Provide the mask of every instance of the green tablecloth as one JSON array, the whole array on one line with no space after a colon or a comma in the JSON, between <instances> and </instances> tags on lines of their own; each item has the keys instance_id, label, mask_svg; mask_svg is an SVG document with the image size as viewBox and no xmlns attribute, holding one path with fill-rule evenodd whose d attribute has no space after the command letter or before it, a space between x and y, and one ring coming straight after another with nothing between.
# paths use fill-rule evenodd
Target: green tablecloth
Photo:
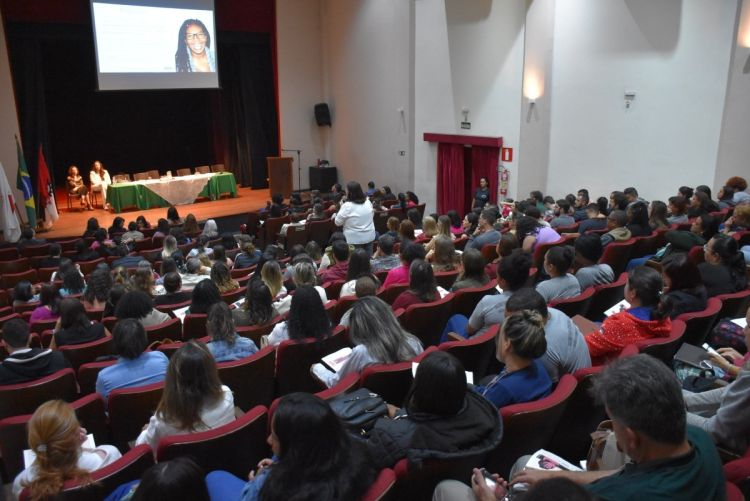
<instances>
[{"instance_id":1,"label":"green tablecloth","mask_svg":"<svg viewBox=\"0 0 750 501\"><path fill-rule=\"evenodd\" d=\"M134 182L130 183L122 183L108 186L107 199L117 214L125 207L135 207L139 209L148 209L154 207L166 207L171 204L149 189L147 185ZM234 173L224 172L212 176L198 196L217 200L222 193L228 193L233 197L237 197L237 187ZM174 178L172 182L178 179Z\"/></svg>"}]
</instances>

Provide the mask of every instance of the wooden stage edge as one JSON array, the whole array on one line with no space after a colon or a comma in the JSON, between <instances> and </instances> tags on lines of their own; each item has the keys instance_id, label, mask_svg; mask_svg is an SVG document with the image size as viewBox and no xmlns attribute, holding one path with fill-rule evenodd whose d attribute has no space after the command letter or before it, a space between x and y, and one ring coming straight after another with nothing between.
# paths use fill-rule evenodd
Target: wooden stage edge
<instances>
[{"instance_id":1,"label":"wooden stage edge","mask_svg":"<svg viewBox=\"0 0 750 501\"><path fill-rule=\"evenodd\" d=\"M78 199L72 200L73 210L67 210L67 196L64 187L56 190L56 201L60 217L49 231L39 232L40 237L49 239L72 238L79 237L83 234L88 219L94 217L98 219L100 226L108 228L116 216L123 217L127 223L134 220L140 215L144 215L151 224L155 225L158 219L166 216L167 207L144 210L133 209L125 210L119 214L101 209L101 196L98 197L98 204L93 211L80 210L80 203ZM259 189L245 188L239 187L236 198L224 198L214 201L204 201L186 205L176 206L180 216L184 218L189 213L193 213L199 222L211 219L242 214L265 207L267 201L271 199L269 189Z\"/></svg>"}]
</instances>

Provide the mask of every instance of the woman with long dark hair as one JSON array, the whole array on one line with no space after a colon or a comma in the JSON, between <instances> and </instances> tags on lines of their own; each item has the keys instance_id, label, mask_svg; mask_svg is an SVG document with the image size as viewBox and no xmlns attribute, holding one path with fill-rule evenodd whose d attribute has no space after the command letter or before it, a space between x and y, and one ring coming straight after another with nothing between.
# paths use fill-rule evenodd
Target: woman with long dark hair
<instances>
[{"instance_id":1,"label":"woman with long dark hair","mask_svg":"<svg viewBox=\"0 0 750 501\"><path fill-rule=\"evenodd\" d=\"M192 292L191 303L189 310L189 313L194 314L207 314L210 307L214 304L222 301L219 289L213 281L207 278L197 283Z\"/></svg>"},{"instance_id":2,"label":"woman with long dark hair","mask_svg":"<svg viewBox=\"0 0 750 501\"><path fill-rule=\"evenodd\" d=\"M428 262L421 259L416 259L411 263L409 271L409 288L398 296L392 305L393 311L416 304L428 303L441 299L438 290L432 267Z\"/></svg>"},{"instance_id":3,"label":"woman with long dark hair","mask_svg":"<svg viewBox=\"0 0 750 501\"><path fill-rule=\"evenodd\" d=\"M737 241L732 237L722 234L716 234L704 247L704 255L705 261L698 266L709 297L713 297L718 295L738 292L745 289L748 285L745 262L743 253L739 251Z\"/></svg>"},{"instance_id":4,"label":"woman with long dark hair","mask_svg":"<svg viewBox=\"0 0 750 501\"><path fill-rule=\"evenodd\" d=\"M295 290L290 307L288 321L276 324L268 339L268 344L275 346L287 339L298 341L309 338L320 340L330 337L331 331L330 321L324 307L319 294L312 286L300 286Z\"/></svg>"},{"instance_id":5,"label":"woman with long dark hair","mask_svg":"<svg viewBox=\"0 0 750 501\"><path fill-rule=\"evenodd\" d=\"M205 477L211 499L240 499L244 501L264 501L283 500L308 501L319 500L341 501L361 499L375 478L376 471L369 463L361 444L353 440L342 425L341 421L333 412L327 402L314 395L303 393L292 393L282 398L273 415L269 440L275 459L265 459L260 462L258 472L250 471L248 483L227 472L217 470Z\"/></svg>"},{"instance_id":6,"label":"woman with long dark hair","mask_svg":"<svg viewBox=\"0 0 750 501\"><path fill-rule=\"evenodd\" d=\"M136 445L148 444L155 450L162 437L203 431L227 424L235 419L233 394L229 388L221 384L215 360L203 343L192 340L180 347L171 358L167 370L163 394L155 412L147 426L137 438Z\"/></svg>"},{"instance_id":7,"label":"woman with long dark hair","mask_svg":"<svg viewBox=\"0 0 750 501\"><path fill-rule=\"evenodd\" d=\"M55 319L59 318L59 304L62 299L57 289L57 287L52 284L44 284L41 288L39 296L40 305L32 311L29 323L33 324L34 322Z\"/></svg>"},{"instance_id":8,"label":"woman with long dark hair","mask_svg":"<svg viewBox=\"0 0 750 501\"><path fill-rule=\"evenodd\" d=\"M343 232L348 244L363 248L368 251L369 256L372 254L372 242L376 239L376 234L373 221L374 210L370 201L365 195L359 183L351 180L347 185L347 200L341 207L334 219L334 223L338 226L343 227Z\"/></svg>"},{"instance_id":9,"label":"woman with long dark hair","mask_svg":"<svg viewBox=\"0 0 750 501\"><path fill-rule=\"evenodd\" d=\"M66 298L61 301L59 306L60 316L56 325L51 347L52 348L68 345L82 344L94 341L110 335L101 323L93 322L88 318L82 303L78 299L72 298Z\"/></svg>"},{"instance_id":10,"label":"woman with long dark hair","mask_svg":"<svg viewBox=\"0 0 750 501\"><path fill-rule=\"evenodd\" d=\"M341 289L339 297L350 296L354 295L355 291L355 284L357 279L363 276L368 276L372 278L379 287L380 281L373 274L371 268L371 263L369 254L363 249L356 249L350 256L348 263L346 281Z\"/></svg>"},{"instance_id":11,"label":"woman with long dark hair","mask_svg":"<svg viewBox=\"0 0 750 501\"><path fill-rule=\"evenodd\" d=\"M178 42L175 57L176 72L180 73L189 72L216 72L216 66L215 57L211 49L211 36L205 24L200 19L188 19L183 22L178 33Z\"/></svg>"},{"instance_id":12,"label":"woman with long dark hair","mask_svg":"<svg viewBox=\"0 0 750 501\"><path fill-rule=\"evenodd\" d=\"M232 315L235 325L241 326L266 325L279 314L274 308L272 298L268 287L260 280L248 282L245 300L241 306L232 310Z\"/></svg>"},{"instance_id":13,"label":"woman with long dark hair","mask_svg":"<svg viewBox=\"0 0 750 501\"><path fill-rule=\"evenodd\" d=\"M671 301L670 317L674 319L681 314L704 310L707 303L707 292L697 265L684 253L674 253L662 260L662 277L664 284L664 292L662 301Z\"/></svg>"},{"instance_id":14,"label":"woman with long dark hair","mask_svg":"<svg viewBox=\"0 0 750 501\"><path fill-rule=\"evenodd\" d=\"M217 362L231 361L241 359L256 353L258 349L253 340L237 335L229 306L224 301L213 305L209 310L206 327L208 335L211 337L211 341L207 344L207 347Z\"/></svg>"}]
</instances>

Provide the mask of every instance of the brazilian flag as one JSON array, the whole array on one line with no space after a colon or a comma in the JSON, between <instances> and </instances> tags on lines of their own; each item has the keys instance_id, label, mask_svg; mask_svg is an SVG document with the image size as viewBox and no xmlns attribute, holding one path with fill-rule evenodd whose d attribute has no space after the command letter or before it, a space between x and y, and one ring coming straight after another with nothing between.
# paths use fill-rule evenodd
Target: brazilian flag
<instances>
[{"instance_id":1,"label":"brazilian flag","mask_svg":"<svg viewBox=\"0 0 750 501\"><path fill-rule=\"evenodd\" d=\"M17 188L22 191L25 202L24 204L27 212L29 226L32 228L36 228L36 211L34 199L34 194L30 177L20 143L16 135L16 140L18 161L17 182Z\"/></svg>"}]
</instances>

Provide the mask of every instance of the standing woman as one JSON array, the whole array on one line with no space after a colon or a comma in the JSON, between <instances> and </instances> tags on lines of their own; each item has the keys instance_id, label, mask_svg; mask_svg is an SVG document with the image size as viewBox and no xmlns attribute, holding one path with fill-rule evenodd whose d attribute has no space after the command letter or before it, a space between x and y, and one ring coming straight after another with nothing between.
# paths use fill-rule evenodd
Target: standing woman
<instances>
[{"instance_id":1,"label":"standing woman","mask_svg":"<svg viewBox=\"0 0 750 501\"><path fill-rule=\"evenodd\" d=\"M89 210L94 210L89 198L88 189L84 183L82 178L79 173L77 166L73 165L68 168L67 185L68 191L69 193L80 197L82 204Z\"/></svg>"},{"instance_id":2,"label":"standing woman","mask_svg":"<svg viewBox=\"0 0 750 501\"><path fill-rule=\"evenodd\" d=\"M376 234L373 222L373 215L374 213L372 205L365 195L359 183L351 180L347 185L347 200L336 215L334 221L337 226L342 226L344 235L348 244L364 249L372 256L372 242L375 240Z\"/></svg>"},{"instance_id":3,"label":"standing woman","mask_svg":"<svg viewBox=\"0 0 750 501\"><path fill-rule=\"evenodd\" d=\"M101 192L102 194L103 207L110 210L111 206L107 201L107 191L108 187L111 183L111 177L107 170L105 169L100 161L97 160L92 163L92 168L90 172L90 183L92 192Z\"/></svg>"},{"instance_id":4,"label":"standing woman","mask_svg":"<svg viewBox=\"0 0 750 501\"><path fill-rule=\"evenodd\" d=\"M215 59L211 48L211 38L207 28L203 22L197 19L188 19L183 22L178 34L178 42L175 57L176 72L180 73L187 72L216 72L216 67Z\"/></svg>"},{"instance_id":5,"label":"standing woman","mask_svg":"<svg viewBox=\"0 0 750 501\"><path fill-rule=\"evenodd\" d=\"M489 186L487 178L481 176L479 183L479 188L475 191L474 198L472 205L472 209L476 207L483 209L490 200Z\"/></svg>"}]
</instances>

